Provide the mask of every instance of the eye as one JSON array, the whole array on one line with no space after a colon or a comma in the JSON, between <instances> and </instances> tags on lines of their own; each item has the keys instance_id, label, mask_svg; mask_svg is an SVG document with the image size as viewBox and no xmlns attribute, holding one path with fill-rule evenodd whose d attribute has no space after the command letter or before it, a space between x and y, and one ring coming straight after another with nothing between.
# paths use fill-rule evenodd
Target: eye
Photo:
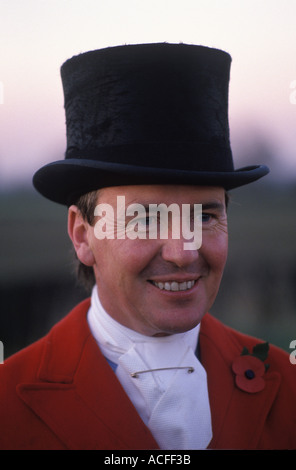
<instances>
[{"instance_id":1,"label":"eye","mask_svg":"<svg viewBox=\"0 0 296 470\"><path fill-rule=\"evenodd\" d=\"M151 227L155 226L157 223L157 217L155 216L148 216L148 215L145 217L140 217L136 219L135 218L135 222L138 226L138 229L141 230L148 230L150 226Z\"/></svg>"},{"instance_id":2,"label":"eye","mask_svg":"<svg viewBox=\"0 0 296 470\"><path fill-rule=\"evenodd\" d=\"M136 219L135 219L138 224L142 226L149 226L149 216L145 216L147 217L140 217Z\"/></svg>"},{"instance_id":3,"label":"eye","mask_svg":"<svg viewBox=\"0 0 296 470\"><path fill-rule=\"evenodd\" d=\"M202 221L203 223L207 223L211 221L214 217L212 214L208 213L202 213Z\"/></svg>"}]
</instances>

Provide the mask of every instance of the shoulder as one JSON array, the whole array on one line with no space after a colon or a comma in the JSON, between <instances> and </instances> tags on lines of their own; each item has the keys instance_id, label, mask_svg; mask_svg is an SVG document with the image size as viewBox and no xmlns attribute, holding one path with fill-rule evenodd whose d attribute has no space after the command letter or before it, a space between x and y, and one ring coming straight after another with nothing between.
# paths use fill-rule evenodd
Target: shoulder
<instances>
[{"instance_id":1,"label":"shoulder","mask_svg":"<svg viewBox=\"0 0 296 470\"><path fill-rule=\"evenodd\" d=\"M87 327L85 319L87 311L89 307L89 298L78 305L67 315L51 329L47 335L6 359L0 366L0 383L7 385L0 388L0 395L8 389L15 384L26 382L38 382L38 377L40 365L43 360L49 345L54 343L54 347L59 348L61 352L70 347L68 337L72 341L81 334L81 331ZM64 333L71 330L71 335Z\"/></svg>"},{"instance_id":2,"label":"shoulder","mask_svg":"<svg viewBox=\"0 0 296 470\"><path fill-rule=\"evenodd\" d=\"M254 347L264 343L265 341L259 338L242 333L224 324L220 321L207 313L201 323L201 328L200 333L202 342L210 347L215 347L227 362L231 363L236 357L242 353L243 349L247 349L251 355ZM296 365L292 364L290 360L290 355L285 351L275 345L269 344L268 356L265 362L269 365L269 370L279 372L282 378L282 382L286 382L296 391Z\"/></svg>"},{"instance_id":3,"label":"shoulder","mask_svg":"<svg viewBox=\"0 0 296 470\"><path fill-rule=\"evenodd\" d=\"M201 322L200 335L200 357L207 374L208 383L214 429L215 440L214 447L230 446L232 448L256 448L260 449L295 448L296 404L295 400L296 392L296 365L291 364L289 354L275 346L269 345L268 355L264 359L264 363L268 368L263 367L260 359L249 358L241 359L242 352L254 353L253 348L258 345L264 345L265 341L255 337L244 334L222 323L207 313ZM252 372L252 376L245 375L247 371Z\"/></svg>"},{"instance_id":4,"label":"shoulder","mask_svg":"<svg viewBox=\"0 0 296 470\"><path fill-rule=\"evenodd\" d=\"M64 449L64 446L38 415L34 413L23 398L21 390L24 386L37 391L44 386L51 387L57 377L63 379L63 374L67 378L67 374L73 370L82 353L83 347L90 335L86 319L89 301L84 301L75 308L63 319L52 328L46 336L10 357L0 366L0 420L1 424L0 437L0 449L10 450L21 449Z\"/></svg>"},{"instance_id":5,"label":"shoulder","mask_svg":"<svg viewBox=\"0 0 296 470\"><path fill-rule=\"evenodd\" d=\"M233 352L242 351L243 348L247 348L251 352L254 346L255 346L266 341L257 337L245 334L233 328L222 323L221 321L209 314L206 314L201 323L201 327L200 334L212 342L217 344L218 347L223 348L223 346ZM289 363L289 354L280 348L274 345L269 345L269 357L273 360L282 364L282 361L286 362L287 358Z\"/></svg>"}]
</instances>

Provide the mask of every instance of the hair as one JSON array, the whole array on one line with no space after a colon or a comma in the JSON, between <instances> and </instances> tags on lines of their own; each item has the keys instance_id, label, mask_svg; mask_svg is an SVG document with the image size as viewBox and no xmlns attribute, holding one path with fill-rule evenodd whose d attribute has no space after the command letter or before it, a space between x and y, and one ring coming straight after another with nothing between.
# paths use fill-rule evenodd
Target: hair
<instances>
[{"instance_id":1,"label":"hair","mask_svg":"<svg viewBox=\"0 0 296 470\"><path fill-rule=\"evenodd\" d=\"M94 212L97 202L99 195L99 189L85 194L79 197L75 204L80 212L83 219L89 223L93 227L95 218ZM75 269L78 280L83 286L89 294L96 282L93 268L84 264L80 261L75 252Z\"/></svg>"},{"instance_id":2,"label":"hair","mask_svg":"<svg viewBox=\"0 0 296 470\"><path fill-rule=\"evenodd\" d=\"M93 227L95 219L94 213L97 203L99 195L99 190L96 190L85 194L79 197L75 204L79 210L84 220L88 222ZM87 292L91 292L92 289L96 282L93 268L89 266L85 265L80 261L75 253L76 274L79 282L83 285ZM227 209L229 201L229 193L225 190L225 204Z\"/></svg>"}]
</instances>

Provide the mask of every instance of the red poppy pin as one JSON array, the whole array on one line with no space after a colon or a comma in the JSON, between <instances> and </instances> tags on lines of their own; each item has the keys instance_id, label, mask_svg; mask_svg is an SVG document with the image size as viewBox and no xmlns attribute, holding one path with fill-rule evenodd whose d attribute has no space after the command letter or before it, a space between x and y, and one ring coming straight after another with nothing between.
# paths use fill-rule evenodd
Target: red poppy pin
<instances>
[{"instance_id":1,"label":"red poppy pin","mask_svg":"<svg viewBox=\"0 0 296 470\"><path fill-rule=\"evenodd\" d=\"M249 393L257 393L264 389L265 385L264 375L270 365L263 362L267 359L269 347L268 341L265 343L261 343L253 347L252 353L249 352L247 348L244 347L240 356L236 358L232 365L232 369L235 374L235 384L242 390Z\"/></svg>"}]
</instances>

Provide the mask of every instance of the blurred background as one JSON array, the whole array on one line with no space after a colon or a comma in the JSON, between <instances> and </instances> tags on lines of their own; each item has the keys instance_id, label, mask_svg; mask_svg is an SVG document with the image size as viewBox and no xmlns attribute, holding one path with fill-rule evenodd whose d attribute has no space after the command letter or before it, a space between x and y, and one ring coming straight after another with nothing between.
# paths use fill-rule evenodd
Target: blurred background
<instances>
[{"instance_id":1,"label":"blurred background","mask_svg":"<svg viewBox=\"0 0 296 470\"><path fill-rule=\"evenodd\" d=\"M93 49L124 44L164 42L200 44L228 51L232 57L229 112L232 145L236 168L256 163L266 163L271 169L270 175L255 183L232 192L229 210L229 257L219 295L212 309L213 314L229 325L273 343L289 352L290 342L296 338L296 52L296 0L286 0L138 0L0 0L0 339L4 344L5 358L43 335L81 299L88 295L77 284L73 270L73 255L66 229L66 209L41 197L32 188L32 176L37 169L48 162L63 158L66 145L63 97L59 70L62 63L74 55Z\"/></svg>"}]
</instances>

